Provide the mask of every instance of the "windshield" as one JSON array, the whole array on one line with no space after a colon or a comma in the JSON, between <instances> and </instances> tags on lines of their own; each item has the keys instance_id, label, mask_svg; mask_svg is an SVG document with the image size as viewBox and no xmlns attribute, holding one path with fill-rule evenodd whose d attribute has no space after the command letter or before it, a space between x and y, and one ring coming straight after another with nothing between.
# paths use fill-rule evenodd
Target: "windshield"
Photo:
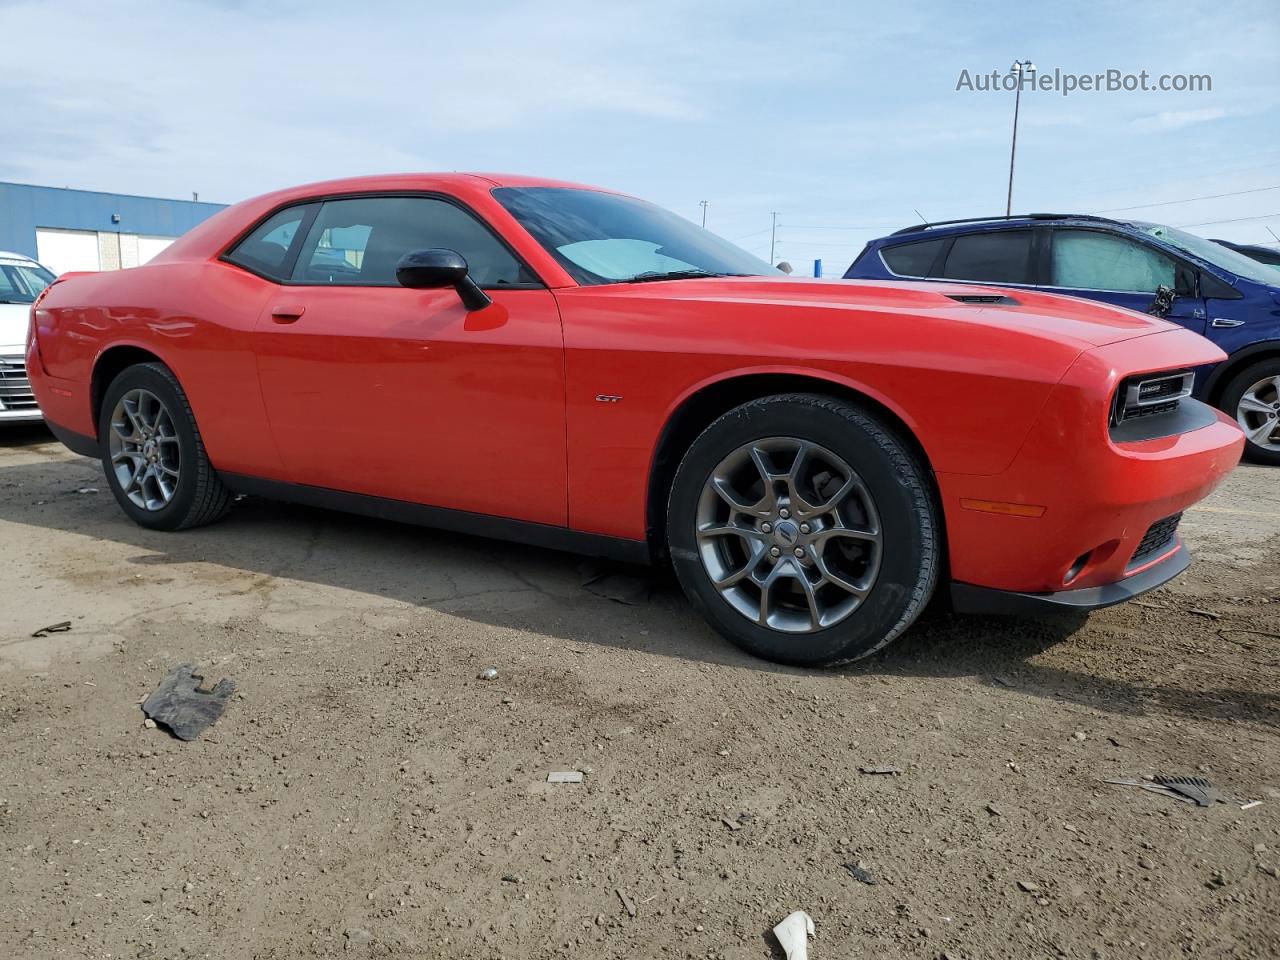
<instances>
[{"instance_id":1,"label":"windshield","mask_svg":"<svg viewBox=\"0 0 1280 960\"><path fill-rule=\"evenodd\" d=\"M0 303L32 303L35 299L55 278L52 273L35 263L8 261L0 261Z\"/></svg>"},{"instance_id":2,"label":"windshield","mask_svg":"<svg viewBox=\"0 0 1280 960\"><path fill-rule=\"evenodd\" d=\"M660 207L633 198L586 189L542 187L522 188L495 188L493 195L578 283L586 285L711 276L737 276L782 275L780 271L700 227Z\"/></svg>"},{"instance_id":3,"label":"windshield","mask_svg":"<svg viewBox=\"0 0 1280 960\"><path fill-rule=\"evenodd\" d=\"M1204 261L1256 282L1274 286L1276 282L1275 271L1263 264L1218 243L1171 227L1150 223L1136 222L1132 224L1148 235L1174 246Z\"/></svg>"}]
</instances>

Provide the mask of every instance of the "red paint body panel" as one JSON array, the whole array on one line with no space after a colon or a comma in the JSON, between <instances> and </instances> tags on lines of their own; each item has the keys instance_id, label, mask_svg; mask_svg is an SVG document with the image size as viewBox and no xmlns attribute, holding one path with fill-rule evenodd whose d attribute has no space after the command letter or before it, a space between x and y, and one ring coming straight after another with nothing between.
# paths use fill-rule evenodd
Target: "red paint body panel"
<instances>
[{"instance_id":1,"label":"red paint body panel","mask_svg":"<svg viewBox=\"0 0 1280 960\"><path fill-rule=\"evenodd\" d=\"M289 477L293 482L555 525L566 524L566 464L564 418L564 369L560 319L552 293L545 290L494 291L493 306L468 314L454 291L378 287L289 287L271 299L257 325L258 366L269 419ZM269 315L276 302L306 306L299 321L280 325Z\"/></svg>"},{"instance_id":2,"label":"red paint body panel","mask_svg":"<svg viewBox=\"0 0 1280 960\"><path fill-rule=\"evenodd\" d=\"M1117 446L1107 430L1109 406L1119 381L1130 374L1211 364L1223 356L1210 342L1157 319L1088 301L1018 290L1016 305L963 304L952 296L1005 291L959 286L739 277L579 287L491 196L496 185L566 185L502 175L405 175L339 180L281 191L228 208L181 238L145 267L56 282L36 308L28 363L37 397L50 420L72 432L94 435L91 382L96 363L113 347L141 347L167 362L184 384L215 466L222 471L502 516L634 540L646 537L649 478L663 429L689 397L727 378L778 372L861 393L889 409L918 440L938 478L954 579L1021 592L1062 590L1068 568L1087 550L1092 557L1071 588L1122 580L1133 547L1151 523L1202 499L1238 461L1244 437L1227 418L1178 437ZM217 259L247 231L279 206L318 197L401 191L451 196L489 224L539 274L547 289L491 291L493 306L467 314L453 290L277 285ZM1014 517L963 509L961 498L1045 506L1043 517Z\"/></svg>"}]
</instances>

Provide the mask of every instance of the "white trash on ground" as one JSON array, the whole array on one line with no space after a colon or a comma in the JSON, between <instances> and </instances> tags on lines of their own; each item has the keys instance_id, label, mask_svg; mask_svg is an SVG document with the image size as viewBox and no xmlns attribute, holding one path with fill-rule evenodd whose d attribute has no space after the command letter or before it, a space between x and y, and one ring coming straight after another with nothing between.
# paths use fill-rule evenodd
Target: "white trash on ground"
<instances>
[{"instance_id":1,"label":"white trash on ground","mask_svg":"<svg viewBox=\"0 0 1280 960\"><path fill-rule=\"evenodd\" d=\"M814 936L815 930L813 919L804 911L798 910L790 914L773 928L773 932L783 949L788 960L808 960L807 940L809 936Z\"/></svg>"}]
</instances>

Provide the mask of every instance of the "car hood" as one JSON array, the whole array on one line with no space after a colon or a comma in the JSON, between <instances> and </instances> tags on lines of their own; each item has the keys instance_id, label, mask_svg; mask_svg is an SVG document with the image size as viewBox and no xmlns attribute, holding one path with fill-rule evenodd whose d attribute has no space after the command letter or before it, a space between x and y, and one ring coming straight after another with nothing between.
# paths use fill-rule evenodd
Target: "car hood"
<instances>
[{"instance_id":1,"label":"car hood","mask_svg":"<svg viewBox=\"0 0 1280 960\"><path fill-rule=\"evenodd\" d=\"M908 324L912 315L941 312L959 321L1017 330L1074 344L1085 349L1175 329L1176 325L1142 313L1089 300L1028 290L944 282L898 282L748 277L727 277L616 285L612 289L622 296L653 296L682 301L733 302L763 306L785 306L898 315ZM996 302L965 302L955 298L996 298Z\"/></svg>"},{"instance_id":2,"label":"car hood","mask_svg":"<svg viewBox=\"0 0 1280 960\"><path fill-rule=\"evenodd\" d=\"M26 303L20 304L0 303L0 352L9 353L13 352L10 348L17 346L21 353L25 348L31 305Z\"/></svg>"}]
</instances>

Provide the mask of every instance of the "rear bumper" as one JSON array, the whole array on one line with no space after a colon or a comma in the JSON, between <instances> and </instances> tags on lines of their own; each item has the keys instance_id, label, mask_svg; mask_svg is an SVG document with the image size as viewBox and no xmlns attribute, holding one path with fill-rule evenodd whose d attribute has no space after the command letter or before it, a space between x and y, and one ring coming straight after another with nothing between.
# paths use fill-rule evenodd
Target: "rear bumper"
<instances>
[{"instance_id":1,"label":"rear bumper","mask_svg":"<svg viewBox=\"0 0 1280 960\"><path fill-rule=\"evenodd\" d=\"M100 458L101 454L98 442L96 438L85 435L61 426L46 419L46 425L56 438L73 452L80 455L96 459Z\"/></svg>"},{"instance_id":2,"label":"rear bumper","mask_svg":"<svg viewBox=\"0 0 1280 960\"><path fill-rule=\"evenodd\" d=\"M1165 584L1185 571L1191 563L1190 553L1180 542L1176 551L1142 572L1116 582L1097 586L1042 593L1007 591L958 582L951 583L952 606L957 612L974 614L1034 616L1047 613L1086 612L1125 602Z\"/></svg>"}]
</instances>

